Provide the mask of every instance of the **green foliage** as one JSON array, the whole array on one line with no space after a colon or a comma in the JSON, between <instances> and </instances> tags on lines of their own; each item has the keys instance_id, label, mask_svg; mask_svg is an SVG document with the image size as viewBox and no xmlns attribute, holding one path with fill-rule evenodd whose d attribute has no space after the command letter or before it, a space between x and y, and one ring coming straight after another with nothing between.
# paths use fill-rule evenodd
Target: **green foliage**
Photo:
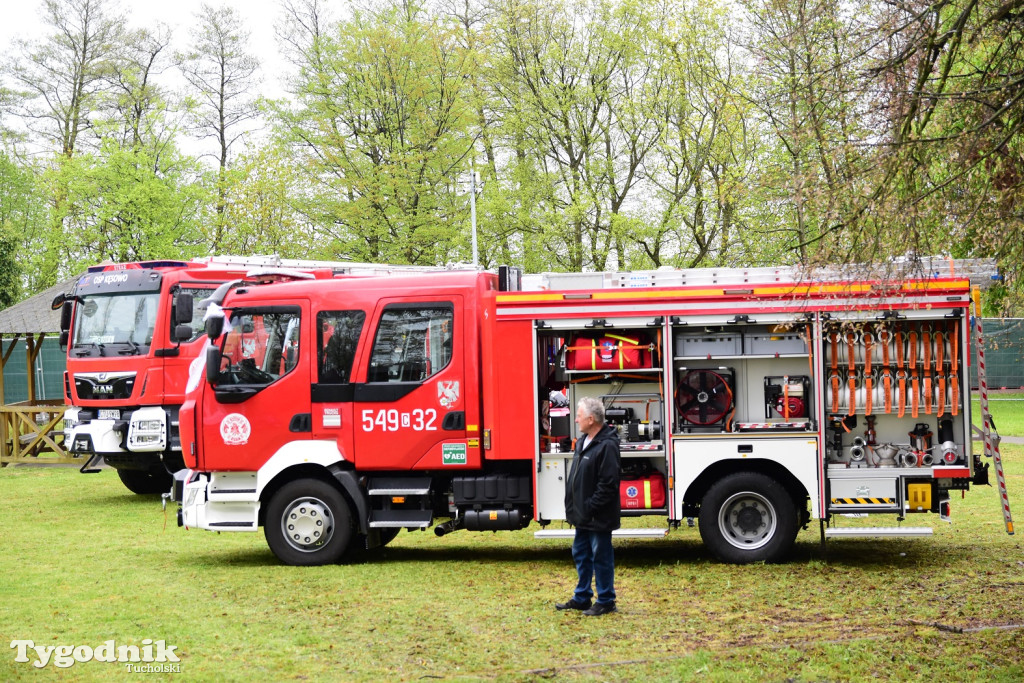
<instances>
[{"instance_id":1,"label":"green foliage","mask_svg":"<svg viewBox=\"0 0 1024 683\"><path fill-rule=\"evenodd\" d=\"M1009 315L1024 302L1024 222L1024 98L1024 29L1012 0L951 0L928 10L907 0L830 3L823 0L590 0L346 1L334 21L321 0L290 0L282 6L284 49L293 65L289 95L265 108L272 139L255 136L259 84L244 22L232 11L205 6L195 18L186 49L177 52L165 29L134 29L110 0L51 0L43 8L51 34L39 41L18 43L0 72L0 127L10 156L0 160L0 211L21 237L19 260L26 291L34 291L92 260L231 251L291 254L381 262L437 264L470 259L468 172L477 170L484 184L475 204L482 265L517 264L530 271L878 262L908 253L996 258L1008 282L986 295L986 310ZM166 79L175 65L191 86L186 94L171 93ZM213 160L181 153L187 134L199 139Z\"/></svg>"},{"instance_id":2,"label":"green foliage","mask_svg":"<svg viewBox=\"0 0 1024 683\"><path fill-rule=\"evenodd\" d=\"M19 265L19 239L13 229L7 222L3 220L0 224L0 311L7 308L20 300L21 282L21 271Z\"/></svg>"},{"instance_id":3,"label":"green foliage","mask_svg":"<svg viewBox=\"0 0 1024 683\"><path fill-rule=\"evenodd\" d=\"M417 4L393 3L366 12L358 11L321 41L318 62L307 64L299 83L296 107L277 107L279 138L292 149L304 178L297 204L326 240L324 247L334 257L365 261L429 264L456 260L465 253L456 224L466 219L466 200L458 196L459 175L465 172L470 147L465 80L469 58L442 23L431 18Z\"/></svg>"},{"instance_id":4,"label":"green foliage","mask_svg":"<svg viewBox=\"0 0 1024 683\"><path fill-rule=\"evenodd\" d=\"M39 184L35 168L0 151L0 225L4 234L3 252L0 259L8 262L0 278L7 281L6 294L8 305L19 300L22 289L32 292L50 284L39 277L40 270L36 255L37 247L45 235L46 210L46 196Z\"/></svg>"},{"instance_id":5,"label":"green foliage","mask_svg":"<svg viewBox=\"0 0 1024 683\"><path fill-rule=\"evenodd\" d=\"M330 255L317 244L307 224L293 206L293 193L297 191L299 177L284 150L278 147L267 146L249 155L239 156L225 176L225 195L228 199L225 209L225 222L230 228L219 241L219 249L225 253L238 254L256 254L273 253L285 258L326 258Z\"/></svg>"},{"instance_id":6,"label":"green foliage","mask_svg":"<svg viewBox=\"0 0 1024 683\"><path fill-rule=\"evenodd\" d=\"M60 232L51 233L50 250L65 271L72 273L92 264L108 259L117 262L166 257L188 257L205 252L203 235L199 221L206 192L198 182L200 170L196 162L166 149L157 157L146 149L120 147L114 140L102 142L98 154L80 154L71 159L62 159L47 176L51 186L64 195L64 216Z\"/></svg>"}]
</instances>

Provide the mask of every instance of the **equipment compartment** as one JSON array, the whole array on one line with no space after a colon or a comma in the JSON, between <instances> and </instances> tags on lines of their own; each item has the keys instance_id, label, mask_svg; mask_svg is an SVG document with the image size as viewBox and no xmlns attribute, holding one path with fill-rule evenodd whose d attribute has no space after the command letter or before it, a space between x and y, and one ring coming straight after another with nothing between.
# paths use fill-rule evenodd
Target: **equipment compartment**
<instances>
[{"instance_id":1,"label":"equipment compartment","mask_svg":"<svg viewBox=\"0 0 1024 683\"><path fill-rule=\"evenodd\" d=\"M701 331L679 331L674 334L675 358L703 358L737 356L741 354L743 349L742 334L738 331L723 331L707 329Z\"/></svg>"},{"instance_id":2,"label":"equipment compartment","mask_svg":"<svg viewBox=\"0 0 1024 683\"><path fill-rule=\"evenodd\" d=\"M778 355L807 354L807 345L805 340L800 334L793 331L788 331L777 333L749 333L744 336L743 341L744 353L750 355Z\"/></svg>"}]
</instances>

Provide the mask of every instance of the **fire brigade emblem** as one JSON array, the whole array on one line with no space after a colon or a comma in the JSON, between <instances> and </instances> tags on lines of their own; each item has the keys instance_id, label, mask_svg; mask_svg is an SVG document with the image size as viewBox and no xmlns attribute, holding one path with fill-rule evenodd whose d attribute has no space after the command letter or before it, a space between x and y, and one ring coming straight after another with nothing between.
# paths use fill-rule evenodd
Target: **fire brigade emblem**
<instances>
[{"instance_id":1,"label":"fire brigade emblem","mask_svg":"<svg viewBox=\"0 0 1024 683\"><path fill-rule=\"evenodd\" d=\"M242 357L245 358L251 358L255 356L256 352L256 339L247 339L242 341L241 347Z\"/></svg>"},{"instance_id":2,"label":"fire brigade emblem","mask_svg":"<svg viewBox=\"0 0 1024 683\"><path fill-rule=\"evenodd\" d=\"M440 405L445 408L450 408L458 402L459 398L460 388L459 381L455 380L447 381L443 380L437 382L438 397Z\"/></svg>"},{"instance_id":3,"label":"fire brigade emblem","mask_svg":"<svg viewBox=\"0 0 1024 683\"><path fill-rule=\"evenodd\" d=\"M220 433L225 444L228 445L243 445L247 443L251 433L251 426L247 418L243 415L237 413L233 413L226 416L222 421L220 425Z\"/></svg>"}]
</instances>

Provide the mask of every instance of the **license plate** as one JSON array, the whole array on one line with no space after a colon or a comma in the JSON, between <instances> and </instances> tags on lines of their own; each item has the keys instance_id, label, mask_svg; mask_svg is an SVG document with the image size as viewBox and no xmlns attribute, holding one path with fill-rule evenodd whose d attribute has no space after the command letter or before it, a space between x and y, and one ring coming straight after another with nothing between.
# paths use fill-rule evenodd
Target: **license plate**
<instances>
[{"instance_id":1,"label":"license plate","mask_svg":"<svg viewBox=\"0 0 1024 683\"><path fill-rule=\"evenodd\" d=\"M111 419L116 420L120 419L120 411L115 409L99 409L98 412L98 419Z\"/></svg>"}]
</instances>

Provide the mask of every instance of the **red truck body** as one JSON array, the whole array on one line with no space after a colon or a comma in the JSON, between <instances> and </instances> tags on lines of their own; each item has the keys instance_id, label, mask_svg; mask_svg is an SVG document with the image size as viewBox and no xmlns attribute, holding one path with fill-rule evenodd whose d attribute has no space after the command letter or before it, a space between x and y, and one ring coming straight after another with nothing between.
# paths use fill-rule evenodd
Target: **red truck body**
<instances>
[{"instance_id":1,"label":"red truck body","mask_svg":"<svg viewBox=\"0 0 1024 683\"><path fill-rule=\"evenodd\" d=\"M273 553L291 565L333 562L389 541L398 530L437 526L435 531L519 529L538 521L540 537L572 535L564 522L564 482L571 466L572 424L549 403L549 391L564 391L571 407L583 396L599 396L621 438L624 527L617 536L661 536L695 518L713 555L728 562L773 561L788 556L800 527L821 519L823 534L858 535L842 524L847 515L949 514L950 492L985 480L986 468L971 452L967 339L970 281L953 275L894 279L799 279L648 274L640 284L607 275L546 277L532 291L519 291L514 270L497 274L472 271L344 280L295 282L236 288L224 298L225 331L215 334L204 372L180 411L185 470L174 488L182 526L215 530L255 531L262 526ZM256 327L266 330L248 362L225 352ZM863 535L925 534L920 527L870 527ZM652 515L666 520L662 529L630 522Z\"/></svg>"}]
</instances>

